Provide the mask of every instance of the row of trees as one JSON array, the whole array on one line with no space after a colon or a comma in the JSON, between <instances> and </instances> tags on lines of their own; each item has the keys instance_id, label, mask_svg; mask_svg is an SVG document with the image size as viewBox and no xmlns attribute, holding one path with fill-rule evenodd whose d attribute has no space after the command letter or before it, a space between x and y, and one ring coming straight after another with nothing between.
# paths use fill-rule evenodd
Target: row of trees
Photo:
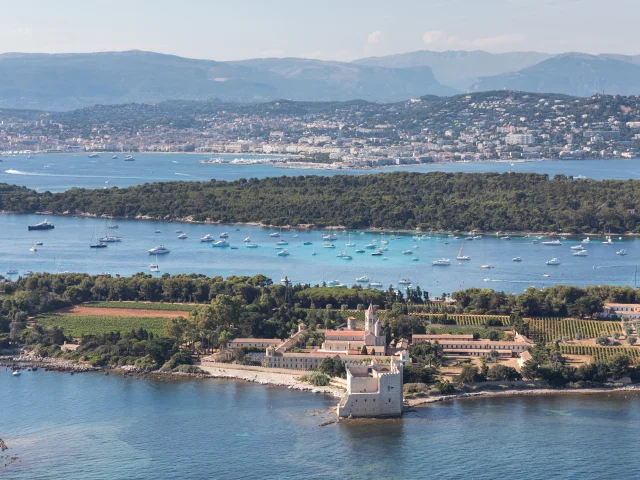
<instances>
[{"instance_id":1,"label":"row of trees","mask_svg":"<svg viewBox=\"0 0 640 480\"><path fill-rule=\"evenodd\" d=\"M396 172L361 176L346 175L326 177L316 176L286 177L227 181L157 183L121 188L87 190L73 189L58 193L41 193L18 186L0 185L0 209L23 213L41 210L127 217L145 216L178 219L189 217L199 221L211 220L225 222L259 222L276 225L314 224L319 226L342 225L351 228L366 228L371 227L470 231L474 229L485 231L507 230L526 231L601 232L640 232L636 210L640 208L640 182L633 180L575 181L562 175L552 179L540 174L451 173L435 172L430 173Z\"/></svg>"}]
</instances>

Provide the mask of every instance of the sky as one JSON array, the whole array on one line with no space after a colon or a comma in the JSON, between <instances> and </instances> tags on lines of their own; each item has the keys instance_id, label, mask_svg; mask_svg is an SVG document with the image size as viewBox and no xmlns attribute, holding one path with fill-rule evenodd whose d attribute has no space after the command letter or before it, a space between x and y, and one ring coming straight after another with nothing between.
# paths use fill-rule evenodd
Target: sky
<instances>
[{"instance_id":1,"label":"sky","mask_svg":"<svg viewBox=\"0 0 640 480\"><path fill-rule=\"evenodd\" d=\"M111 51L138 49L213 60L234 60L261 57L300 57L347 61L358 58L422 50L484 50L492 52L524 51L640 54L636 22L640 15L640 0L181 0L0 0L0 52L32 52L55 53Z\"/></svg>"}]
</instances>

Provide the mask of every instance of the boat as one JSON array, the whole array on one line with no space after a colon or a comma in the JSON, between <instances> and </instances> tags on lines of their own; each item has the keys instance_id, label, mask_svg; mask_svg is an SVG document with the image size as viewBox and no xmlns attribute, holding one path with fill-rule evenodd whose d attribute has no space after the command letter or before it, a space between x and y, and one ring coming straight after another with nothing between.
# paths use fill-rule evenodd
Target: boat
<instances>
[{"instance_id":1,"label":"boat","mask_svg":"<svg viewBox=\"0 0 640 480\"><path fill-rule=\"evenodd\" d=\"M322 236L322 239L326 241L333 241L337 240L337 236L334 234L326 234Z\"/></svg>"},{"instance_id":2,"label":"boat","mask_svg":"<svg viewBox=\"0 0 640 480\"><path fill-rule=\"evenodd\" d=\"M12 372L12 375L16 377L21 375L21 372L18 370L16 370Z\"/></svg>"},{"instance_id":3,"label":"boat","mask_svg":"<svg viewBox=\"0 0 640 480\"><path fill-rule=\"evenodd\" d=\"M121 242L121 237L117 236L118 235L114 236L107 235L99 239L99 242L106 243L112 243Z\"/></svg>"},{"instance_id":4,"label":"boat","mask_svg":"<svg viewBox=\"0 0 640 480\"><path fill-rule=\"evenodd\" d=\"M550 277L550 274L545 273L544 275L543 273L543 277Z\"/></svg>"},{"instance_id":5,"label":"boat","mask_svg":"<svg viewBox=\"0 0 640 480\"><path fill-rule=\"evenodd\" d=\"M561 246L562 244L560 240L558 239L553 239L555 240L551 240L542 242L543 245L550 246Z\"/></svg>"},{"instance_id":6,"label":"boat","mask_svg":"<svg viewBox=\"0 0 640 480\"><path fill-rule=\"evenodd\" d=\"M493 280L489 277L485 277L483 280L486 282L489 282Z\"/></svg>"},{"instance_id":7,"label":"boat","mask_svg":"<svg viewBox=\"0 0 640 480\"><path fill-rule=\"evenodd\" d=\"M617 255L623 256L627 255L627 253L626 249L622 249L616 252Z\"/></svg>"},{"instance_id":8,"label":"boat","mask_svg":"<svg viewBox=\"0 0 640 480\"><path fill-rule=\"evenodd\" d=\"M160 245L148 250L149 254L153 254L157 255L162 254L166 254L170 253L170 250L164 245Z\"/></svg>"},{"instance_id":9,"label":"boat","mask_svg":"<svg viewBox=\"0 0 640 480\"><path fill-rule=\"evenodd\" d=\"M243 241L243 242L248 243L252 242L251 241L250 237L246 237Z\"/></svg>"},{"instance_id":10,"label":"boat","mask_svg":"<svg viewBox=\"0 0 640 480\"><path fill-rule=\"evenodd\" d=\"M227 232L221 232L223 233L219 234L219 238L224 239L228 238L229 237L229 233Z\"/></svg>"},{"instance_id":11,"label":"boat","mask_svg":"<svg viewBox=\"0 0 640 480\"><path fill-rule=\"evenodd\" d=\"M485 264L481 265L481 268L484 269L493 269L494 267L493 265L489 263L490 264Z\"/></svg>"},{"instance_id":12,"label":"boat","mask_svg":"<svg viewBox=\"0 0 640 480\"><path fill-rule=\"evenodd\" d=\"M119 225L117 224L110 224L106 226L108 227L106 228L111 229L116 229L116 231L119 227Z\"/></svg>"},{"instance_id":13,"label":"boat","mask_svg":"<svg viewBox=\"0 0 640 480\"><path fill-rule=\"evenodd\" d=\"M539 240L535 239L533 241L532 239L532 244L539 244Z\"/></svg>"},{"instance_id":14,"label":"boat","mask_svg":"<svg viewBox=\"0 0 640 480\"><path fill-rule=\"evenodd\" d=\"M432 262L432 265L437 266L447 266L451 264L449 260L450 259L443 258L442 259L436 260Z\"/></svg>"},{"instance_id":15,"label":"boat","mask_svg":"<svg viewBox=\"0 0 640 480\"><path fill-rule=\"evenodd\" d=\"M558 259L554 257L546 262L545 261L546 265L560 265L561 263Z\"/></svg>"},{"instance_id":16,"label":"boat","mask_svg":"<svg viewBox=\"0 0 640 480\"><path fill-rule=\"evenodd\" d=\"M342 255L342 258L345 260L351 260L354 258L350 255Z\"/></svg>"},{"instance_id":17,"label":"boat","mask_svg":"<svg viewBox=\"0 0 640 480\"><path fill-rule=\"evenodd\" d=\"M348 247L355 247L356 245L355 243L351 242L350 238L350 234L348 234L348 242L345 243L345 246Z\"/></svg>"},{"instance_id":18,"label":"boat","mask_svg":"<svg viewBox=\"0 0 640 480\"><path fill-rule=\"evenodd\" d=\"M135 158L131 155L126 155L124 161L135 161Z\"/></svg>"},{"instance_id":19,"label":"boat","mask_svg":"<svg viewBox=\"0 0 640 480\"><path fill-rule=\"evenodd\" d=\"M232 250L236 250L239 248L236 246L231 246L230 249Z\"/></svg>"},{"instance_id":20,"label":"boat","mask_svg":"<svg viewBox=\"0 0 640 480\"><path fill-rule=\"evenodd\" d=\"M411 250L406 250L402 252L402 254L407 255L412 255L413 253L413 251Z\"/></svg>"},{"instance_id":21,"label":"boat","mask_svg":"<svg viewBox=\"0 0 640 480\"><path fill-rule=\"evenodd\" d=\"M283 257L288 256L290 255L287 249L283 249L277 253L277 255Z\"/></svg>"},{"instance_id":22,"label":"boat","mask_svg":"<svg viewBox=\"0 0 640 480\"><path fill-rule=\"evenodd\" d=\"M179 229L174 232L178 234L184 233L183 230Z\"/></svg>"},{"instance_id":23,"label":"boat","mask_svg":"<svg viewBox=\"0 0 640 480\"><path fill-rule=\"evenodd\" d=\"M419 260L419 258L415 257L416 258L412 258L413 263L414 262L418 262Z\"/></svg>"},{"instance_id":24,"label":"boat","mask_svg":"<svg viewBox=\"0 0 640 480\"><path fill-rule=\"evenodd\" d=\"M336 248L334 244L325 244L324 243L323 248L329 248L331 249Z\"/></svg>"},{"instance_id":25,"label":"boat","mask_svg":"<svg viewBox=\"0 0 640 480\"><path fill-rule=\"evenodd\" d=\"M371 253L372 256L383 256L383 251L379 249L380 250L377 250Z\"/></svg>"},{"instance_id":26,"label":"boat","mask_svg":"<svg viewBox=\"0 0 640 480\"><path fill-rule=\"evenodd\" d=\"M309 245L312 245L312 242L308 241L307 241L302 244L307 246Z\"/></svg>"},{"instance_id":27,"label":"boat","mask_svg":"<svg viewBox=\"0 0 640 480\"><path fill-rule=\"evenodd\" d=\"M401 279L397 282L401 285L410 285L412 283L410 279L402 278L404 279Z\"/></svg>"},{"instance_id":28,"label":"boat","mask_svg":"<svg viewBox=\"0 0 640 480\"><path fill-rule=\"evenodd\" d=\"M288 245L288 242L284 241L285 240L281 240L277 242L276 245Z\"/></svg>"},{"instance_id":29,"label":"boat","mask_svg":"<svg viewBox=\"0 0 640 480\"><path fill-rule=\"evenodd\" d=\"M274 237L275 238L280 237L280 233L278 232L274 232L270 234L270 237Z\"/></svg>"},{"instance_id":30,"label":"boat","mask_svg":"<svg viewBox=\"0 0 640 480\"><path fill-rule=\"evenodd\" d=\"M340 281L338 280L331 280L326 282L327 286L332 286L332 287L340 285Z\"/></svg>"},{"instance_id":31,"label":"boat","mask_svg":"<svg viewBox=\"0 0 640 480\"><path fill-rule=\"evenodd\" d=\"M510 236L504 236L499 238L502 240L511 240Z\"/></svg>"},{"instance_id":32,"label":"boat","mask_svg":"<svg viewBox=\"0 0 640 480\"><path fill-rule=\"evenodd\" d=\"M463 255L462 252L463 252L463 248L461 247L456 257L457 260L462 261L466 261L471 260L471 257L467 255Z\"/></svg>"},{"instance_id":33,"label":"boat","mask_svg":"<svg viewBox=\"0 0 640 480\"><path fill-rule=\"evenodd\" d=\"M156 230L153 232L157 234L161 233L161 230Z\"/></svg>"},{"instance_id":34,"label":"boat","mask_svg":"<svg viewBox=\"0 0 640 480\"><path fill-rule=\"evenodd\" d=\"M206 243L210 243L215 241L215 239L212 235L208 234L206 234L206 235L200 238L200 242Z\"/></svg>"},{"instance_id":35,"label":"boat","mask_svg":"<svg viewBox=\"0 0 640 480\"><path fill-rule=\"evenodd\" d=\"M8 275L15 275L19 274L18 270L12 267L10 263L9 266L9 267L6 273Z\"/></svg>"},{"instance_id":36,"label":"boat","mask_svg":"<svg viewBox=\"0 0 640 480\"><path fill-rule=\"evenodd\" d=\"M578 250L572 253L573 256L588 256L588 253L586 249L582 249L584 250Z\"/></svg>"},{"instance_id":37,"label":"boat","mask_svg":"<svg viewBox=\"0 0 640 480\"><path fill-rule=\"evenodd\" d=\"M32 252L37 252L37 248L35 246L31 246L29 250Z\"/></svg>"},{"instance_id":38,"label":"boat","mask_svg":"<svg viewBox=\"0 0 640 480\"><path fill-rule=\"evenodd\" d=\"M356 282L361 283L369 283L369 281L370 281L368 276L365 275L357 278L356 277Z\"/></svg>"},{"instance_id":39,"label":"boat","mask_svg":"<svg viewBox=\"0 0 640 480\"><path fill-rule=\"evenodd\" d=\"M377 247L377 243L373 242L373 243L368 244L363 248L368 249L376 249Z\"/></svg>"},{"instance_id":40,"label":"boat","mask_svg":"<svg viewBox=\"0 0 640 480\"><path fill-rule=\"evenodd\" d=\"M97 158L100 156L96 153L92 153L88 155L88 158Z\"/></svg>"},{"instance_id":41,"label":"boat","mask_svg":"<svg viewBox=\"0 0 640 480\"><path fill-rule=\"evenodd\" d=\"M184 233L181 234L177 236L179 237L176 238L181 239L186 239L188 238L186 234Z\"/></svg>"},{"instance_id":42,"label":"boat","mask_svg":"<svg viewBox=\"0 0 640 480\"><path fill-rule=\"evenodd\" d=\"M583 239L581 243L590 243L591 241L590 237L585 237L587 238Z\"/></svg>"},{"instance_id":43,"label":"boat","mask_svg":"<svg viewBox=\"0 0 640 480\"><path fill-rule=\"evenodd\" d=\"M34 241L34 245L38 246L42 246L43 244L44 243L40 241L36 241L35 243Z\"/></svg>"},{"instance_id":44,"label":"boat","mask_svg":"<svg viewBox=\"0 0 640 480\"><path fill-rule=\"evenodd\" d=\"M603 245L614 245L614 243L611 238L610 236L607 236L605 241L602 242Z\"/></svg>"},{"instance_id":45,"label":"boat","mask_svg":"<svg viewBox=\"0 0 640 480\"><path fill-rule=\"evenodd\" d=\"M107 244L102 242L97 242L99 243L92 243L90 244L90 248L106 248L107 246Z\"/></svg>"},{"instance_id":46,"label":"boat","mask_svg":"<svg viewBox=\"0 0 640 480\"><path fill-rule=\"evenodd\" d=\"M573 250L584 250L583 244L582 246L581 244L579 245L569 247Z\"/></svg>"},{"instance_id":47,"label":"boat","mask_svg":"<svg viewBox=\"0 0 640 480\"><path fill-rule=\"evenodd\" d=\"M259 246L258 244L252 243L248 243L247 245L246 243L246 248L258 248Z\"/></svg>"},{"instance_id":48,"label":"boat","mask_svg":"<svg viewBox=\"0 0 640 480\"><path fill-rule=\"evenodd\" d=\"M355 253L365 253L365 250L363 249L359 249L355 250Z\"/></svg>"},{"instance_id":49,"label":"boat","mask_svg":"<svg viewBox=\"0 0 640 480\"><path fill-rule=\"evenodd\" d=\"M514 262L520 262L522 261L521 257L515 257L511 260Z\"/></svg>"},{"instance_id":50,"label":"boat","mask_svg":"<svg viewBox=\"0 0 640 480\"><path fill-rule=\"evenodd\" d=\"M112 158L113 159L118 159L118 156L117 155L113 155Z\"/></svg>"},{"instance_id":51,"label":"boat","mask_svg":"<svg viewBox=\"0 0 640 480\"><path fill-rule=\"evenodd\" d=\"M38 223L37 224L28 226L28 230L30 231L35 230L47 230L54 229L55 227L52 223L48 222L46 219L42 222Z\"/></svg>"},{"instance_id":52,"label":"boat","mask_svg":"<svg viewBox=\"0 0 640 480\"><path fill-rule=\"evenodd\" d=\"M219 240L214 243L213 243L212 247L229 247L230 245L228 241L224 239L220 240Z\"/></svg>"},{"instance_id":53,"label":"boat","mask_svg":"<svg viewBox=\"0 0 640 480\"><path fill-rule=\"evenodd\" d=\"M384 285L380 282L374 281L369 283L369 287L374 288L382 288L383 286Z\"/></svg>"}]
</instances>

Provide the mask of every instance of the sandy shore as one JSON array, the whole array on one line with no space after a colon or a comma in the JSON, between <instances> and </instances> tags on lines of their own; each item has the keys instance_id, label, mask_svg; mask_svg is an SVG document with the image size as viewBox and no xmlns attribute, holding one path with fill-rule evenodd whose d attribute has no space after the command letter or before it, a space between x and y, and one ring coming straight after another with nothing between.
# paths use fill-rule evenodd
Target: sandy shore
<instances>
[{"instance_id":1,"label":"sandy shore","mask_svg":"<svg viewBox=\"0 0 640 480\"><path fill-rule=\"evenodd\" d=\"M564 389L538 389L518 390L496 391L486 391L448 395L410 399L406 402L410 407L446 401L462 400L478 398L489 398L502 397L525 396L556 395L595 394L599 394L615 392L640 392L640 384L633 386L629 386L606 388Z\"/></svg>"},{"instance_id":2,"label":"sandy shore","mask_svg":"<svg viewBox=\"0 0 640 480\"><path fill-rule=\"evenodd\" d=\"M204 371L208 373L212 378L229 379L235 379L263 385L267 385L282 386L294 390L308 391L314 393L323 393L330 394L336 397L342 397L345 391L335 383L325 387L317 387L303 382L297 379L305 372L292 371L291 373L286 373L281 370L268 369L261 367L246 367L238 365L211 363L198 366Z\"/></svg>"}]
</instances>

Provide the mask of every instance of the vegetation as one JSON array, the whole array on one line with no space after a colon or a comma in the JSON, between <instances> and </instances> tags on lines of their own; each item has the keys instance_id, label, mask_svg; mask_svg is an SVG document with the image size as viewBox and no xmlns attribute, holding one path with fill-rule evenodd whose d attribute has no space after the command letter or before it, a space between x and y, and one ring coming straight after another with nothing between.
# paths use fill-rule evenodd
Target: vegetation
<instances>
[{"instance_id":1,"label":"vegetation","mask_svg":"<svg viewBox=\"0 0 640 480\"><path fill-rule=\"evenodd\" d=\"M537 341L574 340L584 338L595 338L602 335L611 336L616 333L623 333L619 322L586 320L551 318L538 318L536 319L525 319L529 326L529 334Z\"/></svg>"},{"instance_id":2,"label":"vegetation","mask_svg":"<svg viewBox=\"0 0 640 480\"><path fill-rule=\"evenodd\" d=\"M86 307L132 309L141 310L177 311L185 311L189 312L195 310L203 304L198 305L191 303L167 303L149 302L129 301L125 302L119 301L93 301L82 305Z\"/></svg>"},{"instance_id":3,"label":"vegetation","mask_svg":"<svg viewBox=\"0 0 640 480\"><path fill-rule=\"evenodd\" d=\"M315 386L328 386L330 382L330 378L326 374L319 371L313 371L300 377L301 380L307 383L309 383Z\"/></svg>"},{"instance_id":4,"label":"vegetation","mask_svg":"<svg viewBox=\"0 0 640 480\"><path fill-rule=\"evenodd\" d=\"M428 173L398 172L359 176L302 176L227 181L161 183L110 189L72 189L62 193L37 192L20 186L0 185L0 209L17 212L33 212L39 210L130 217L145 215L156 218L192 218L199 221L254 222L277 225L315 224L319 226L342 225L351 228L385 227L391 228L494 231L498 230L584 232L640 232L636 210L640 210L640 182L633 180L575 181L562 175L551 179L541 174L449 173L436 172Z\"/></svg>"},{"instance_id":5,"label":"vegetation","mask_svg":"<svg viewBox=\"0 0 640 480\"><path fill-rule=\"evenodd\" d=\"M636 360L640 359L640 349L615 346L605 347L606 346L586 345L576 345L560 344L559 346L561 353L569 355L589 355L596 361L607 361L607 359L613 356L621 354L625 355L632 359Z\"/></svg>"},{"instance_id":6,"label":"vegetation","mask_svg":"<svg viewBox=\"0 0 640 480\"><path fill-rule=\"evenodd\" d=\"M46 327L59 327L64 331L65 335L72 337L80 337L88 335L98 335L113 332L127 332L141 328L160 336L163 332L167 319L163 318L143 317L128 317L96 315L52 314L47 314L38 316L38 323Z\"/></svg>"}]
</instances>

